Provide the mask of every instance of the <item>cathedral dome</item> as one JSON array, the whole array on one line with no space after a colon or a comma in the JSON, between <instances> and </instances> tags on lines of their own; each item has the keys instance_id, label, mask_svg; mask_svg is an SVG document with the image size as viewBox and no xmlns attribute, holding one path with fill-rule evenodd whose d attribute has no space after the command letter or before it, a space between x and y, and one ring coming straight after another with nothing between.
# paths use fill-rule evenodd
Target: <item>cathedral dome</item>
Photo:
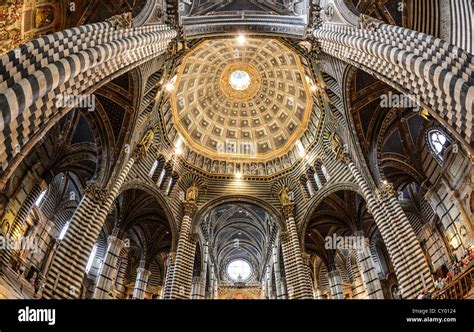
<instances>
[{"instance_id":1,"label":"cathedral dome","mask_svg":"<svg viewBox=\"0 0 474 332\"><path fill-rule=\"evenodd\" d=\"M311 92L299 56L281 42L270 38L234 38L205 40L192 49L184 59L178 71L176 87L172 93L171 102L174 122L184 140L191 149L208 157L216 159L251 160L257 158L263 160L277 157L288 151L305 130L310 116L312 104Z\"/></svg>"}]
</instances>

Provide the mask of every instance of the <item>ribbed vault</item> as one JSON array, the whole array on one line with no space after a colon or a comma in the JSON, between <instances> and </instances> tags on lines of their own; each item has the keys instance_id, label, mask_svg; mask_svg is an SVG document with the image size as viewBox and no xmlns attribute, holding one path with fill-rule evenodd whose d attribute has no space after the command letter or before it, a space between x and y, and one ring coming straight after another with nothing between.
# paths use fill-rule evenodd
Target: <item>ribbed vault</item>
<instances>
[{"instance_id":1,"label":"ribbed vault","mask_svg":"<svg viewBox=\"0 0 474 332\"><path fill-rule=\"evenodd\" d=\"M205 238L209 238L210 252L218 268L218 273L221 281L234 282L227 274L227 267L230 262L237 260L243 260L249 263L252 268L252 273L249 279L244 281L250 282L259 280L266 261L268 257L267 249L272 243L277 230L277 225L270 215L262 208L255 205L247 204L223 204L212 210L205 218L206 222L201 225L201 232L205 233Z\"/></svg>"}]
</instances>

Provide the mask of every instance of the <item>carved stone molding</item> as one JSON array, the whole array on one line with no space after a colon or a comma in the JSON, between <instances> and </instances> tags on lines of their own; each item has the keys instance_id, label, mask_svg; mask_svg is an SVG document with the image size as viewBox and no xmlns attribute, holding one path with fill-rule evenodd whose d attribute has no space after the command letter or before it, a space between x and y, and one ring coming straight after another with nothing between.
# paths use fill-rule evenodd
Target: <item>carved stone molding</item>
<instances>
[{"instance_id":1,"label":"carved stone molding","mask_svg":"<svg viewBox=\"0 0 474 332\"><path fill-rule=\"evenodd\" d=\"M147 278L151 275L151 271L147 270L146 268L140 267L138 268L137 269L137 274L140 274L143 278Z\"/></svg>"},{"instance_id":2,"label":"carved stone molding","mask_svg":"<svg viewBox=\"0 0 474 332\"><path fill-rule=\"evenodd\" d=\"M341 274L339 270L338 270L336 266L331 267L333 268L332 270L328 271L328 274L329 278L341 278Z\"/></svg>"},{"instance_id":3,"label":"carved stone molding","mask_svg":"<svg viewBox=\"0 0 474 332\"><path fill-rule=\"evenodd\" d=\"M363 29L372 30L377 30L378 28L383 22L370 16L363 14L361 14L359 18L359 28Z\"/></svg>"},{"instance_id":4,"label":"carved stone molding","mask_svg":"<svg viewBox=\"0 0 474 332\"><path fill-rule=\"evenodd\" d=\"M325 9L324 12L325 18L328 22L329 21L334 17L334 8L332 4L328 4Z\"/></svg>"},{"instance_id":5,"label":"carved stone molding","mask_svg":"<svg viewBox=\"0 0 474 332\"><path fill-rule=\"evenodd\" d=\"M115 236L109 236L107 239L109 245L113 245L115 247L119 247L120 249L120 250L125 247L126 243L127 242L123 240L118 238Z\"/></svg>"},{"instance_id":6,"label":"carved stone molding","mask_svg":"<svg viewBox=\"0 0 474 332\"><path fill-rule=\"evenodd\" d=\"M92 198L94 201L99 202L104 202L107 197L108 191L107 189L103 188L96 182L88 182L85 189L85 194Z\"/></svg>"},{"instance_id":7,"label":"carved stone molding","mask_svg":"<svg viewBox=\"0 0 474 332\"><path fill-rule=\"evenodd\" d=\"M146 157L146 151L145 151L142 149L138 148L134 150L132 154L132 158L137 161L142 159Z\"/></svg>"},{"instance_id":8,"label":"carved stone molding","mask_svg":"<svg viewBox=\"0 0 474 332\"><path fill-rule=\"evenodd\" d=\"M132 13L130 12L126 12L128 13L125 13L113 16L106 20L107 22L111 22L113 26L117 29L125 29L132 28L133 26L133 22Z\"/></svg>"},{"instance_id":9,"label":"carved stone molding","mask_svg":"<svg viewBox=\"0 0 474 332\"><path fill-rule=\"evenodd\" d=\"M379 189L376 190L376 195L379 201L383 201L389 198L394 196L395 192L393 185L394 184L384 181L386 182L383 182Z\"/></svg>"},{"instance_id":10,"label":"carved stone molding","mask_svg":"<svg viewBox=\"0 0 474 332\"><path fill-rule=\"evenodd\" d=\"M185 216L189 216L190 218L194 215L197 210L197 205L193 202L183 202L184 210L184 212Z\"/></svg>"}]
</instances>

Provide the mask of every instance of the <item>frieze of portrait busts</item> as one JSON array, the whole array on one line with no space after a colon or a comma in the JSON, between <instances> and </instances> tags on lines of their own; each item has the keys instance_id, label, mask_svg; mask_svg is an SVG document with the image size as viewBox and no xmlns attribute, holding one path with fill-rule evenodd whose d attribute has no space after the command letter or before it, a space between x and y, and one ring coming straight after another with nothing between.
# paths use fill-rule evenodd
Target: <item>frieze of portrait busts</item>
<instances>
[{"instance_id":1,"label":"frieze of portrait busts","mask_svg":"<svg viewBox=\"0 0 474 332\"><path fill-rule=\"evenodd\" d=\"M225 174L226 170L226 166L225 162L220 162L219 169L219 173Z\"/></svg>"},{"instance_id":2,"label":"frieze of portrait busts","mask_svg":"<svg viewBox=\"0 0 474 332\"><path fill-rule=\"evenodd\" d=\"M217 161L213 161L212 163L211 172L216 173L218 172L218 169L219 165Z\"/></svg>"},{"instance_id":3,"label":"frieze of portrait busts","mask_svg":"<svg viewBox=\"0 0 474 332\"><path fill-rule=\"evenodd\" d=\"M211 170L211 163L209 159L207 158L206 157L204 164L204 170L208 172Z\"/></svg>"},{"instance_id":4,"label":"frieze of portrait busts","mask_svg":"<svg viewBox=\"0 0 474 332\"><path fill-rule=\"evenodd\" d=\"M252 175L256 175L258 174L258 170L257 165L256 163L252 163L251 166L251 173Z\"/></svg>"}]
</instances>

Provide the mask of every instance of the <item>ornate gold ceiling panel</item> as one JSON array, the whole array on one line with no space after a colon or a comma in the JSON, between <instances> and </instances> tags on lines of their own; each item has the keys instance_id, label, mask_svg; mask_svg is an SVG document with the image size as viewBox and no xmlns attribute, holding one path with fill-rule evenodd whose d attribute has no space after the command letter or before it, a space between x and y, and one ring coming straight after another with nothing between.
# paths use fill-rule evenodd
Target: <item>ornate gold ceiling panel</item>
<instances>
[{"instance_id":1,"label":"ornate gold ceiling panel","mask_svg":"<svg viewBox=\"0 0 474 332\"><path fill-rule=\"evenodd\" d=\"M276 39L262 38L249 38L242 44L236 39L216 39L203 41L190 51L183 60L178 72L175 88L171 95L171 104L174 122L187 145L197 152L214 159L229 159L237 161L259 160L263 161L280 156L295 146L296 141L306 129L312 109L312 97L299 56Z\"/></svg>"}]
</instances>

